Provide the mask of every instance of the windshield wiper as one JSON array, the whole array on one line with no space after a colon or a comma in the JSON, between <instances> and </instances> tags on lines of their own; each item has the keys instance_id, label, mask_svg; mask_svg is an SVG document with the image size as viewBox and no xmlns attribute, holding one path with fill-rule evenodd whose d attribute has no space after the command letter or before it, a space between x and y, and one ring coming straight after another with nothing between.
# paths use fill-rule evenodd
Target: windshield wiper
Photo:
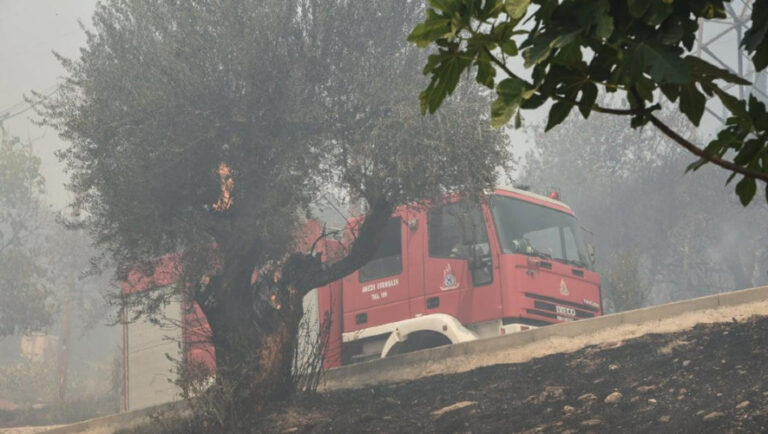
<instances>
[{"instance_id":1,"label":"windshield wiper","mask_svg":"<svg viewBox=\"0 0 768 434\"><path fill-rule=\"evenodd\" d=\"M529 252L526 251L525 254L529 256L538 257L551 260L553 259L552 255L538 250L534 248L531 245L531 251Z\"/></svg>"}]
</instances>

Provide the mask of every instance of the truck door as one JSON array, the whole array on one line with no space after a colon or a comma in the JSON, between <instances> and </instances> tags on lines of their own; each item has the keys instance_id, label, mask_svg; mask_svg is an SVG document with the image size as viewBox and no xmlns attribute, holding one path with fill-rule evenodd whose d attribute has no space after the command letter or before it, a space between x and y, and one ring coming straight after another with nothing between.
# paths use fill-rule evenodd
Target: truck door
<instances>
[{"instance_id":1,"label":"truck door","mask_svg":"<svg viewBox=\"0 0 768 434\"><path fill-rule=\"evenodd\" d=\"M430 209L428 213L428 245L425 261L425 299L424 314L445 313L455 317L465 324L498 318L501 310L501 301L499 288L498 269L491 251L486 223L480 205L465 201L447 204Z\"/></svg>"},{"instance_id":2,"label":"truck door","mask_svg":"<svg viewBox=\"0 0 768 434\"><path fill-rule=\"evenodd\" d=\"M404 239L406 235L405 223L399 215L389 220L380 245L372 260L358 270L343 279L343 304L344 316L343 320L344 332L349 332L404 319L410 317L407 277L404 271L407 260L407 250L402 247L407 244Z\"/></svg>"}]
</instances>

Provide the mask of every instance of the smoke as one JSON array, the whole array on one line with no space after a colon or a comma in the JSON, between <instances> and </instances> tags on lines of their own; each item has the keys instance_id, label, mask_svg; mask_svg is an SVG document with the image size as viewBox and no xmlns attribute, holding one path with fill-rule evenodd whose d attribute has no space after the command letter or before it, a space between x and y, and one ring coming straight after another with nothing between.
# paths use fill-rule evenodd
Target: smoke
<instances>
[{"instance_id":1,"label":"smoke","mask_svg":"<svg viewBox=\"0 0 768 434\"><path fill-rule=\"evenodd\" d=\"M24 110L30 106L23 98L33 90L46 94L55 91L64 70L51 52L55 51L67 57L77 56L79 47L85 43L85 35L78 21L87 24L98 0L37 0L33 1L0 1L0 120L15 113L24 112L0 122L10 133L33 143L36 154L42 158L42 171L46 181L46 201L56 209L62 209L70 199L64 187L68 179L54 153L65 145L52 130L34 124L34 110Z\"/></svg>"}]
</instances>

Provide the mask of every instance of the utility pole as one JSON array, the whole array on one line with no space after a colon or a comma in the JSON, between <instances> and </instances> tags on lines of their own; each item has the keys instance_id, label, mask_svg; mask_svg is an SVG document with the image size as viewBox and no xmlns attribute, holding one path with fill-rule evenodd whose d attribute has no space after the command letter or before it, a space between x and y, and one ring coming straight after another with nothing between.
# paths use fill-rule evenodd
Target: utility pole
<instances>
[{"instance_id":1,"label":"utility pole","mask_svg":"<svg viewBox=\"0 0 768 434\"><path fill-rule=\"evenodd\" d=\"M74 291L70 290L64 305L62 314L61 335L59 350L57 360L58 401L63 402L65 398L67 379L70 346L71 340L72 301Z\"/></svg>"}]
</instances>

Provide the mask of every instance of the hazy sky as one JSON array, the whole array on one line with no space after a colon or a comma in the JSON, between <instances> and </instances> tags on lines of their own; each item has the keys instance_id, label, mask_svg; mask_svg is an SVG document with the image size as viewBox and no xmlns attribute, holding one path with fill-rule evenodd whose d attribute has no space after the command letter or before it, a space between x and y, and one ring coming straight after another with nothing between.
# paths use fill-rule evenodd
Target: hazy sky
<instances>
[{"instance_id":1,"label":"hazy sky","mask_svg":"<svg viewBox=\"0 0 768 434\"><path fill-rule=\"evenodd\" d=\"M65 73L52 54L52 50L69 57L74 57L85 41L84 34L78 23L78 19L88 25L97 0L0 0L0 118L5 117L6 110L14 106L11 113L24 109L23 96L31 90L51 91ZM64 145L53 130L40 128L31 122L35 115L32 110L3 122L3 126L12 134L33 140L36 153L41 157L43 173L46 178L49 201L55 208L61 208L68 202L68 195L63 186L66 177L53 152Z\"/></svg>"},{"instance_id":2,"label":"hazy sky","mask_svg":"<svg viewBox=\"0 0 768 434\"><path fill-rule=\"evenodd\" d=\"M79 49L86 41L78 20L88 26L97 0L0 0L0 119L10 110L12 114L26 107L23 101L23 95L33 89L45 92L54 89L64 71L50 52L55 51L67 57L76 57ZM51 129L41 129L30 121L35 115L31 110L2 123L10 133L33 141L36 152L42 159L43 173L47 181L48 201L56 208L62 208L68 201L68 195L63 184L67 181L62 166L54 155L55 150L62 148L64 144ZM519 156L529 149L531 144L526 142L526 135L519 132L511 132L512 147ZM545 107L532 113L524 113L525 120L535 122L545 120L547 108ZM718 53L727 57L735 52L732 40L725 46L724 38L719 42L722 46L713 47ZM713 118L703 121L704 131ZM715 26L710 31L721 30Z\"/></svg>"}]
</instances>

